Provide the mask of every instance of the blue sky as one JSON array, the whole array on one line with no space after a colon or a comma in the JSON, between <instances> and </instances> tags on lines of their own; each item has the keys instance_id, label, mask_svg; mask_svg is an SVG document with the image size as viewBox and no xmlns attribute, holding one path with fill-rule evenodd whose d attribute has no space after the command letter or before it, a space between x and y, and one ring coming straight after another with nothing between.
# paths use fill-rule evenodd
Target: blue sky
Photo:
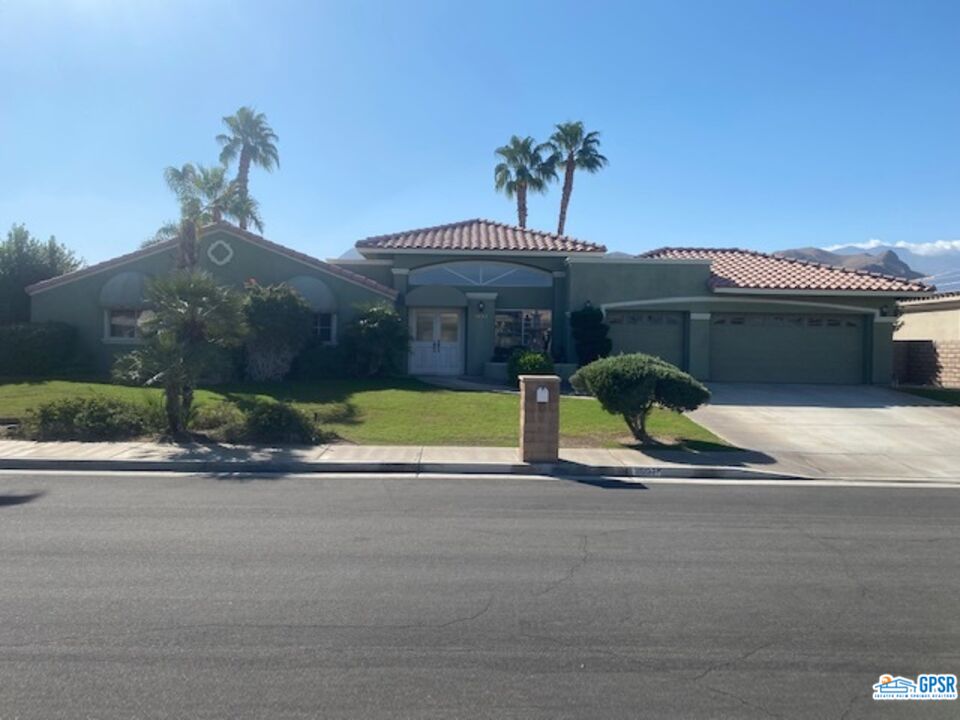
<instances>
[{"instance_id":1,"label":"blue sky","mask_svg":"<svg viewBox=\"0 0 960 720\"><path fill-rule=\"evenodd\" d=\"M250 189L261 202L268 238L323 257L338 255L363 236L476 217L515 222L514 205L493 191L493 150L515 133L545 138L555 122L578 118L599 131L611 165L599 175L577 177L567 232L633 253L663 245L715 245L769 249L864 242L932 242L960 237L960 2L731 0L643 2L264 2L185 0L0 0L0 226L23 221L37 235L55 234L92 263L134 248L177 210L162 180L163 167L188 161L215 162L221 117L248 103L265 112L280 137L281 168L272 174L254 171ZM559 188L531 200L530 227L555 227Z\"/></svg>"}]
</instances>

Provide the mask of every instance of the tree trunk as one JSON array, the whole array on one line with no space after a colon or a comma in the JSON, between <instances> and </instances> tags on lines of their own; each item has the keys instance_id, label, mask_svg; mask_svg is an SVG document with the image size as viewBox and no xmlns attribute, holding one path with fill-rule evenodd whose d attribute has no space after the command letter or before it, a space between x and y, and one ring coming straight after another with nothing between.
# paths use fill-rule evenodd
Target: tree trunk
<instances>
[{"instance_id":1,"label":"tree trunk","mask_svg":"<svg viewBox=\"0 0 960 720\"><path fill-rule=\"evenodd\" d=\"M520 184L517 188L517 198L518 220L519 227L524 228L526 227L527 215L527 189L526 184Z\"/></svg>"},{"instance_id":2,"label":"tree trunk","mask_svg":"<svg viewBox=\"0 0 960 720\"><path fill-rule=\"evenodd\" d=\"M236 181L241 199L245 200L248 196L248 184L250 165L251 164L250 153L245 145L241 151L238 166L238 171ZM248 225L248 219L246 214L241 214L239 218L239 225L241 229L246 230Z\"/></svg>"},{"instance_id":3,"label":"tree trunk","mask_svg":"<svg viewBox=\"0 0 960 720\"><path fill-rule=\"evenodd\" d=\"M572 191L575 168L575 158L571 152L566 161L565 172L561 198L559 217L557 235L564 235L565 225L568 207Z\"/></svg>"},{"instance_id":4,"label":"tree trunk","mask_svg":"<svg viewBox=\"0 0 960 720\"><path fill-rule=\"evenodd\" d=\"M637 415L629 414L623 414L624 419L635 439L639 441L642 445L654 444L653 438L646 432L646 422L649 411L648 409Z\"/></svg>"},{"instance_id":5,"label":"tree trunk","mask_svg":"<svg viewBox=\"0 0 960 720\"><path fill-rule=\"evenodd\" d=\"M181 412L181 429L186 429L187 420L193 404L194 396L194 391L193 387L184 385L181 393L182 401L180 410Z\"/></svg>"},{"instance_id":6,"label":"tree trunk","mask_svg":"<svg viewBox=\"0 0 960 720\"><path fill-rule=\"evenodd\" d=\"M165 411L167 419L168 428L168 433L172 436L176 436L181 432L182 426L181 394L179 388L174 385L168 385L164 387L165 395Z\"/></svg>"},{"instance_id":7,"label":"tree trunk","mask_svg":"<svg viewBox=\"0 0 960 720\"><path fill-rule=\"evenodd\" d=\"M196 267L198 260L197 252L198 236L197 226L194 220L188 218L181 221L178 250L177 267L182 270L188 270Z\"/></svg>"}]
</instances>

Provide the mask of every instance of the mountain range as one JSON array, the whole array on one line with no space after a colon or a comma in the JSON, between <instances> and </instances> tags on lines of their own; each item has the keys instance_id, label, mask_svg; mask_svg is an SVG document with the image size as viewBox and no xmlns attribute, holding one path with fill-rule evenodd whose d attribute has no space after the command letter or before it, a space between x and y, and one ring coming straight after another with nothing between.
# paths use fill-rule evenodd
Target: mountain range
<instances>
[{"instance_id":1,"label":"mountain range","mask_svg":"<svg viewBox=\"0 0 960 720\"><path fill-rule=\"evenodd\" d=\"M811 261L842 267L897 276L912 279L918 279L936 286L939 291L960 291L960 249L949 248L939 249L935 252L926 251L921 253L902 246L887 246L878 244L867 249L853 245L836 247L829 250L813 247L786 250L775 253L780 256Z\"/></svg>"}]
</instances>

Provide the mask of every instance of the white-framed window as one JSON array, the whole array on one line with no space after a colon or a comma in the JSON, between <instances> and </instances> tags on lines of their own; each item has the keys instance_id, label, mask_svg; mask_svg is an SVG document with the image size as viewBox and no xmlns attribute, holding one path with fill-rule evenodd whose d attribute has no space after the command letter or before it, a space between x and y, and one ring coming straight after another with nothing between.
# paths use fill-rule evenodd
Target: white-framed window
<instances>
[{"instance_id":1,"label":"white-framed window","mask_svg":"<svg viewBox=\"0 0 960 720\"><path fill-rule=\"evenodd\" d=\"M549 351L552 332L552 311L547 309L505 309L497 308L495 314L495 356L499 359L505 359L514 348L521 347L541 351Z\"/></svg>"},{"instance_id":2,"label":"white-framed window","mask_svg":"<svg viewBox=\"0 0 960 720\"><path fill-rule=\"evenodd\" d=\"M147 316L147 310L112 308L104 310L104 341L115 343L138 343L141 339L141 324Z\"/></svg>"},{"instance_id":3,"label":"white-framed window","mask_svg":"<svg viewBox=\"0 0 960 720\"><path fill-rule=\"evenodd\" d=\"M321 343L328 344L336 344L336 314L327 312L314 313L312 329L313 334Z\"/></svg>"},{"instance_id":4,"label":"white-framed window","mask_svg":"<svg viewBox=\"0 0 960 720\"><path fill-rule=\"evenodd\" d=\"M553 287L553 277L551 273L540 269L518 264L495 261L454 261L415 269L409 273L409 282L410 286L423 285L435 285L489 287Z\"/></svg>"}]
</instances>

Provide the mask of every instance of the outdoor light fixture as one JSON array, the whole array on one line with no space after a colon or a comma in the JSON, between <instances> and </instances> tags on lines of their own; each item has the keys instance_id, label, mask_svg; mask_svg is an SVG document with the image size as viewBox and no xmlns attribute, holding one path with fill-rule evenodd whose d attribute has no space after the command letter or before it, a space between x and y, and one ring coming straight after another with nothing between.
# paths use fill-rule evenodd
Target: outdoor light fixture
<instances>
[{"instance_id":1,"label":"outdoor light fixture","mask_svg":"<svg viewBox=\"0 0 960 720\"><path fill-rule=\"evenodd\" d=\"M888 306L884 305L879 310L880 316L882 317L886 317L889 315L889 311Z\"/></svg>"},{"instance_id":2,"label":"outdoor light fixture","mask_svg":"<svg viewBox=\"0 0 960 720\"><path fill-rule=\"evenodd\" d=\"M485 304L482 300L478 302L478 311L482 314L485 310Z\"/></svg>"}]
</instances>

